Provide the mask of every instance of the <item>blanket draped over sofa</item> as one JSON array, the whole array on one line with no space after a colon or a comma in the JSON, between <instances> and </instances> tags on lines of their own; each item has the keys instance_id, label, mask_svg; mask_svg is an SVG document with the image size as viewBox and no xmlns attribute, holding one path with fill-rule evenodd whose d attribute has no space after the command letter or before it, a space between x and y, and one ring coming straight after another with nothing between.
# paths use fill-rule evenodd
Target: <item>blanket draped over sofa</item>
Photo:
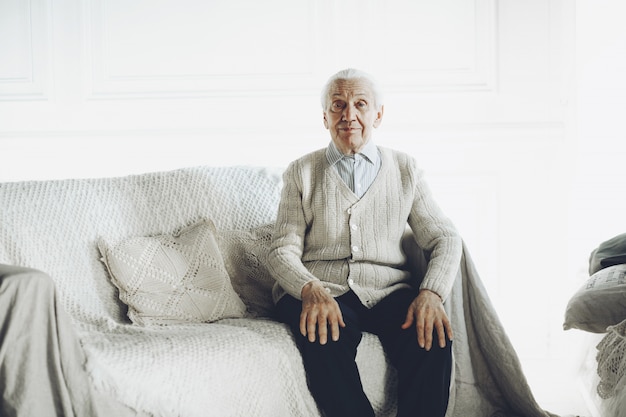
<instances>
[{"instance_id":1,"label":"blanket draped over sofa","mask_svg":"<svg viewBox=\"0 0 626 417\"><path fill-rule=\"evenodd\" d=\"M0 291L0 415L5 416L129 416L308 417L321 415L306 386L306 377L298 351L287 328L271 318L271 306L267 306L271 282L261 279L267 239L258 230L271 230L281 188L281 170L253 167L192 167L178 170L116 178L47 181L0 184ZM202 219L211 219L226 241L243 230L240 259L254 259L251 275L231 277L251 313L239 318L226 318L210 323L194 323L144 327L131 323L100 258L96 242L103 237L112 241L130 237L168 233ZM464 247L462 265L446 307L454 327L454 376L447 416L537 417L554 416L538 406L529 387L518 358L472 262L468 248ZM395 375L376 337L366 333L357 356L365 390L379 416L395 416ZM409 237L404 248L412 255L408 266L419 276L426 264L426 256Z\"/></svg>"}]
</instances>

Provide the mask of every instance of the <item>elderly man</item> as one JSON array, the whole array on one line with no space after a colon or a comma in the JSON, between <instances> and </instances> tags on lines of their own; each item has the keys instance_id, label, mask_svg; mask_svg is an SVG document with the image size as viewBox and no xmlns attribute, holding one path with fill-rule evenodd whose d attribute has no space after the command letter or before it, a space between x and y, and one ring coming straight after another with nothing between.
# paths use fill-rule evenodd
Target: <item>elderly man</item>
<instances>
[{"instance_id":1,"label":"elderly man","mask_svg":"<svg viewBox=\"0 0 626 417\"><path fill-rule=\"evenodd\" d=\"M452 364L451 354L452 328L442 304L450 291L460 263L462 242L454 226L436 205L413 158L401 152L378 146L372 140L374 129L381 124L384 109L377 85L372 77L361 71L348 69L338 72L329 79L322 93L323 121L332 139L328 147L310 153L292 162L284 173L284 184L275 227L269 263L276 282L273 294L279 317L291 327L301 350L311 392L326 416L357 417L374 416L374 411L363 390L355 359L357 347L364 331L376 333L398 372L398 416L444 417L447 408ZM419 288L412 287L409 272L402 269L405 259L400 242L408 223L421 247L431 253L427 271Z\"/></svg>"}]
</instances>

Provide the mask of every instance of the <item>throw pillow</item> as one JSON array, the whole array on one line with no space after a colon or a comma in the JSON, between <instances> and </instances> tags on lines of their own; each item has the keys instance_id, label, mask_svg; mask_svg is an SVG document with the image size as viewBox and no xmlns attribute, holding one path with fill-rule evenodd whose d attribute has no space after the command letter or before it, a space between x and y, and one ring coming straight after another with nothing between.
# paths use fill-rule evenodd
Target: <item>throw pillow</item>
<instances>
[{"instance_id":1,"label":"throw pillow","mask_svg":"<svg viewBox=\"0 0 626 417\"><path fill-rule=\"evenodd\" d=\"M108 270L113 283L120 291L119 297L128 307L128 315L132 322L139 325L168 324L195 322L210 322L228 317L242 317L245 313L245 306L233 289L215 238L216 230L214 224L208 219L171 235L167 234L141 237L132 237L112 245L101 239L97 242L103 262Z\"/></svg>"},{"instance_id":2,"label":"throw pillow","mask_svg":"<svg viewBox=\"0 0 626 417\"><path fill-rule=\"evenodd\" d=\"M591 275L606 267L626 263L626 234L621 234L603 242L591 253L589 261L589 274Z\"/></svg>"},{"instance_id":3,"label":"throw pillow","mask_svg":"<svg viewBox=\"0 0 626 417\"><path fill-rule=\"evenodd\" d=\"M246 305L250 314L257 317L272 317L274 312L274 305L272 299L272 289L275 281L267 269L267 262L273 230L273 224L266 224L247 230L218 230L218 243L234 288Z\"/></svg>"},{"instance_id":4,"label":"throw pillow","mask_svg":"<svg viewBox=\"0 0 626 417\"><path fill-rule=\"evenodd\" d=\"M605 333L608 326L615 325L626 319L626 263L605 268L592 275L589 279L570 299L566 308L564 327L565 330L574 328L595 333Z\"/></svg>"}]
</instances>

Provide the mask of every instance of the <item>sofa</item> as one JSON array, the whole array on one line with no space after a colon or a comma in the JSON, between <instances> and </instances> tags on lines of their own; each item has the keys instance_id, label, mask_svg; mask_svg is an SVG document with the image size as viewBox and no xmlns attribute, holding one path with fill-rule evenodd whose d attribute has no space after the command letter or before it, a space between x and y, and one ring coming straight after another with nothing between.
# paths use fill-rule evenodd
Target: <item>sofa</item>
<instances>
[{"instance_id":1,"label":"sofa","mask_svg":"<svg viewBox=\"0 0 626 417\"><path fill-rule=\"evenodd\" d=\"M274 319L271 295L272 280L265 263L282 185L282 168L243 166L213 167L200 166L111 178L73 179L0 183L0 377L2 392L0 416L130 416L307 417L322 416L309 392L300 354L287 327ZM454 370L447 416L553 416L537 404L523 374L521 365L465 247L455 286L445 305L454 327ZM389 364L376 336L365 334L356 358L366 392L378 416L395 416L395 370ZM407 231L403 245L417 286L429 259Z\"/></svg>"}]
</instances>

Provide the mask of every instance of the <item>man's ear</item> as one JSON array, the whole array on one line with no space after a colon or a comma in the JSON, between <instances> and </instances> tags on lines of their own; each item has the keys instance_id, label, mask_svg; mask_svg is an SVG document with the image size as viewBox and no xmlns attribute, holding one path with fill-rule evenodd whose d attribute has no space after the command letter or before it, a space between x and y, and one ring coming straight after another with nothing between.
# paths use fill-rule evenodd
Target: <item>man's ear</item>
<instances>
[{"instance_id":1,"label":"man's ear","mask_svg":"<svg viewBox=\"0 0 626 417\"><path fill-rule=\"evenodd\" d=\"M325 110L323 113L323 122L326 129L329 129L329 126Z\"/></svg>"},{"instance_id":2,"label":"man's ear","mask_svg":"<svg viewBox=\"0 0 626 417\"><path fill-rule=\"evenodd\" d=\"M383 107L382 105L377 113L377 116L375 120L374 121L373 126L376 128L378 128L382 122L382 120L384 112L384 104Z\"/></svg>"}]
</instances>

